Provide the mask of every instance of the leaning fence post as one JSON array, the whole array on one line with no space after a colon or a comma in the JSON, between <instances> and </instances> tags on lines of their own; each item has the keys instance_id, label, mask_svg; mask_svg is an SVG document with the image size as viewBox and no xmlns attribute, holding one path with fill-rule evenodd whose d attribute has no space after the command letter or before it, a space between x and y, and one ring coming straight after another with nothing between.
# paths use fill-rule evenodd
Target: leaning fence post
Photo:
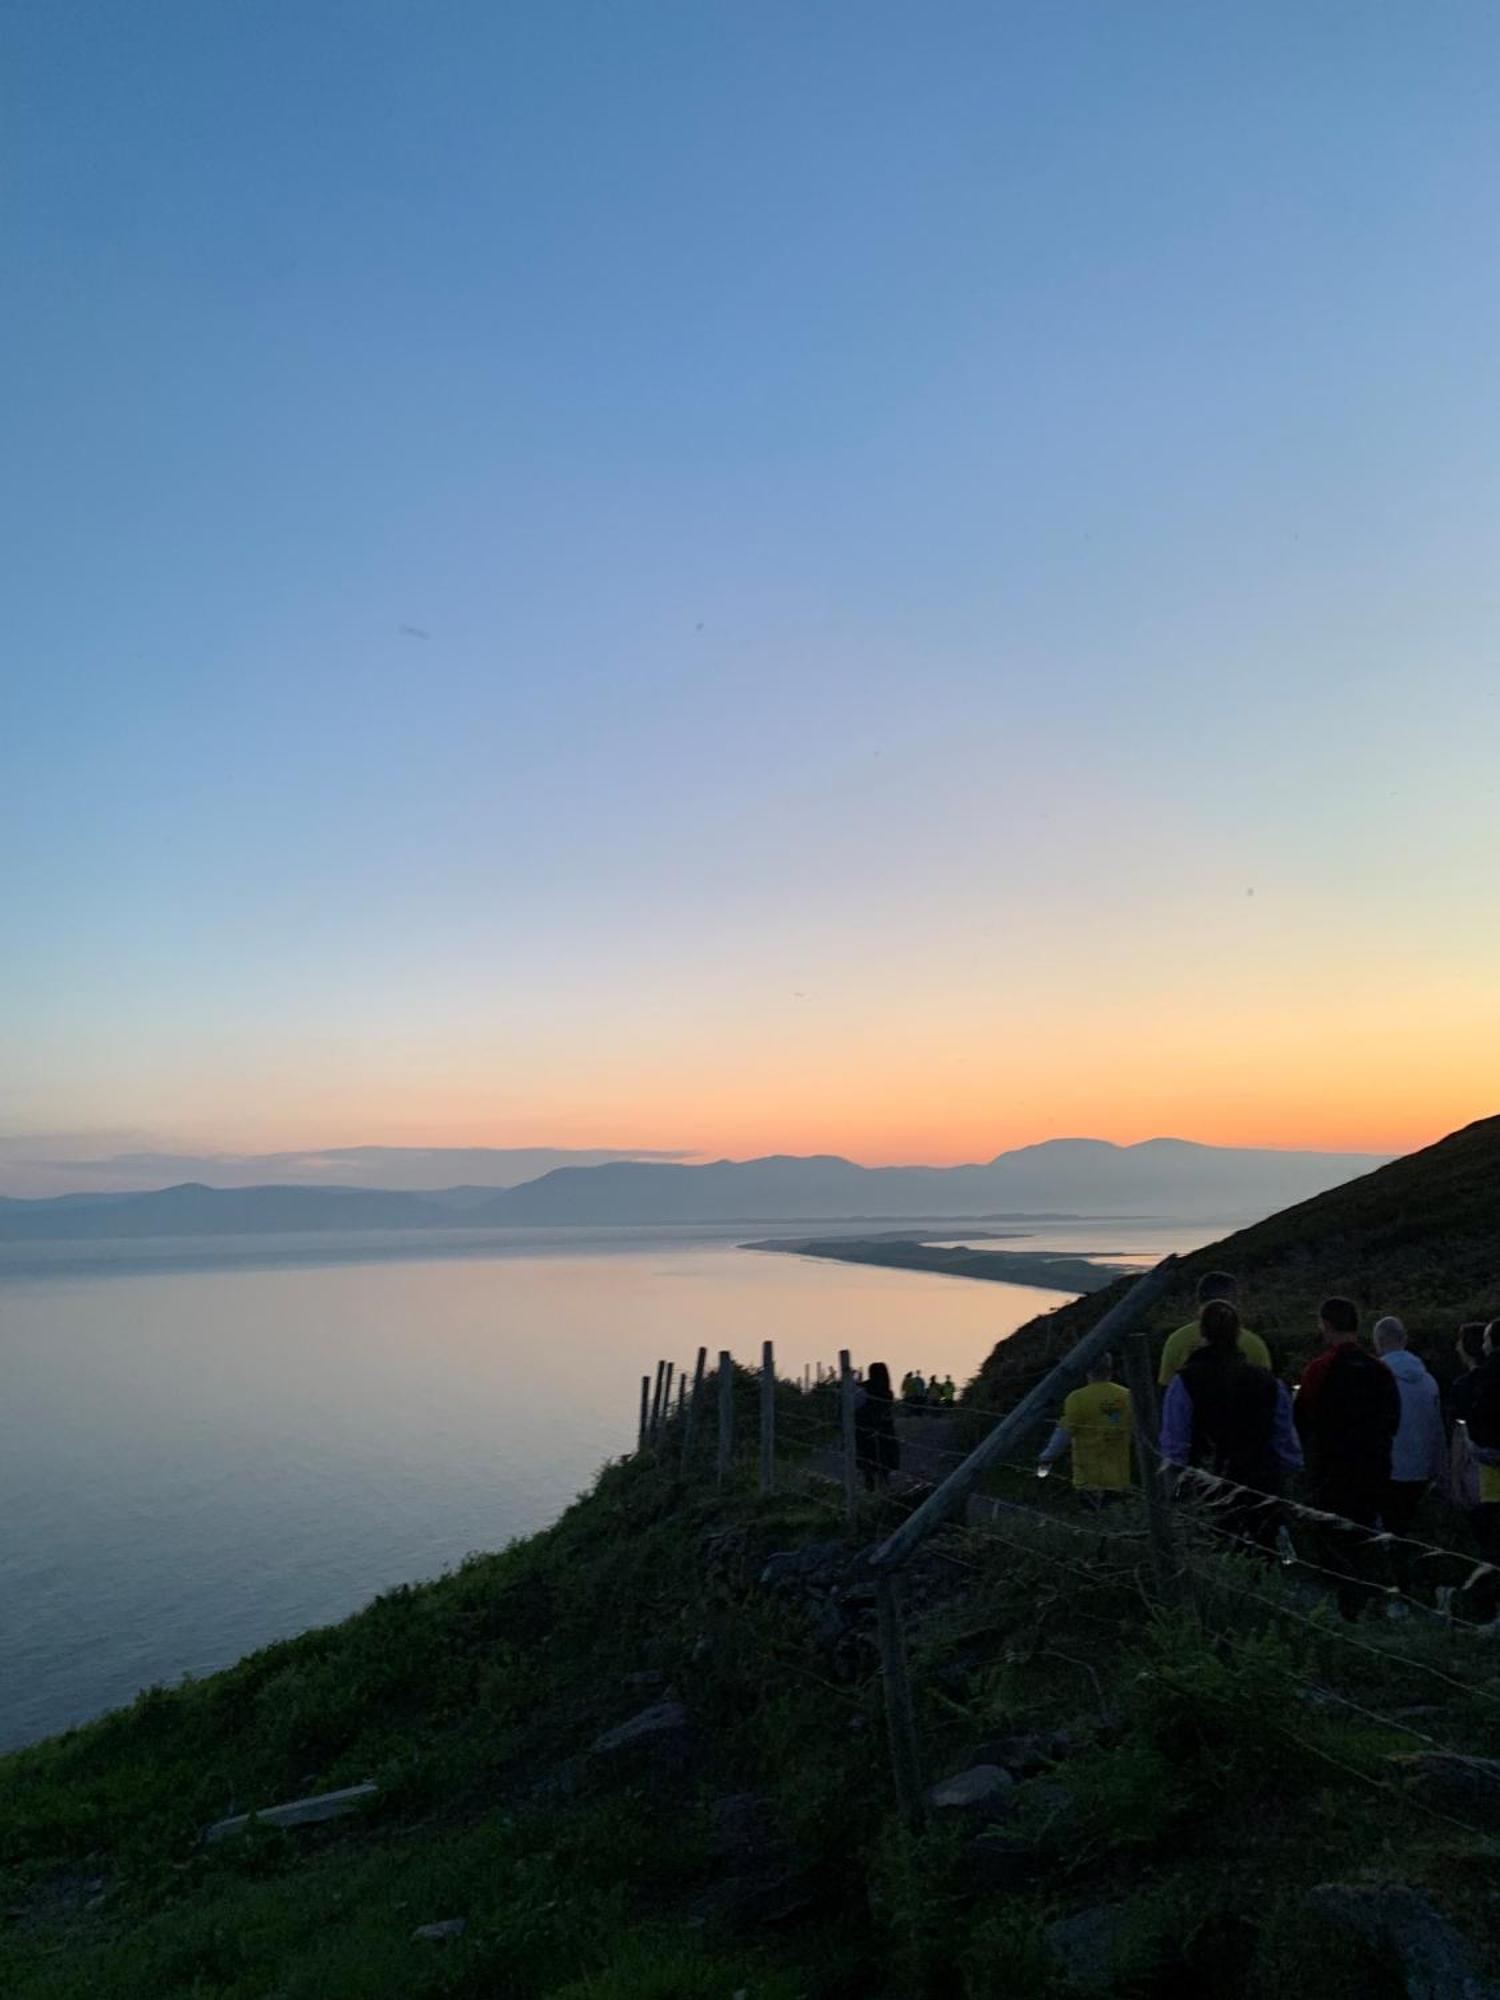
<instances>
[{"instance_id":1,"label":"leaning fence post","mask_svg":"<svg viewBox=\"0 0 1500 2000\"><path fill-rule=\"evenodd\" d=\"M898 1810L907 1826L915 1826L921 1819L921 1784L919 1751L898 1594L898 1578L892 1571L881 1571L875 1579L878 1632L891 1759Z\"/></svg>"},{"instance_id":2,"label":"leaning fence post","mask_svg":"<svg viewBox=\"0 0 1500 2000\"><path fill-rule=\"evenodd\" d=\"M733 1444L734 1390L732 1358L728 1351L720 1351L718 1368L718 1398L717 1485L722 1489L730 1474Z\"/></svg>"},{"instance_id":3,"label":"leaning fence post","mask_svg":"<svg viewBox=\"0 0 1500 2000\"><path fill-rule=\"evenodd\" d=\"M1177 1279L1177 1257L1169 1256L1139 1280L1011 1410L937 1488L867 1559L875 1570L899 1567L940 1523L960 1511L990 1465L1001 1461L1008 1450L1020 1444L1045 1414L1053 1412L1065 1391L1081 1383L1093 1358L1109 1349Z\"/></svg>"},{"instance_id":4,"label":"leaning fence post","mask_svg":"<svg viewBox=\"0 0 1500 2000\"><path fill-rule=\"evenodd\" d=\"M851 1523L855 1520L857 1509L857 1473L854 1411L855 1387L849 1351L841 1350L839 1354L839 1375L843 1481L847 1517Z\"/></svg>"},{"instance_id":5,"label":"leaning fence post","mask_svg":"<svg viewBox=\"0 0 1500 2000\"><path fill-rule=\"evenodd\" d=\"M707 1350L705 1346L700 1346L697 1353L691 1397L687 1405L683 1444L683 1460L685 1465L692 1448L703 1391Z\"/></svg>"},{"instance_id":6,"label":"leaning fence post","mask_svg":"<svg viewBox=\"0 0 1500 2000\"><path fill-rule=\"evenodd\" d=\"M1138 1468L1145 1504L1152 1573L1160 1604L1170 1605L1178 1596L1179 1572L1175 1556L1170 1509L1162 1481L1159 1448L1159 1427L1155 1389L1150 1364L1149 1337L1144 1330L1130 1334L1124 1342L1127 1382L1130 1393Z\"/></svg>"},{"instance_id":7,"label":"leaning fence post","mask_svg":"<svg viewBox=\"0 0 1500 2000\"><path fill-rule=\"evenodd\" d=\"M641 1378L641 1386L638 1437L638 1450L644 1449L647 1441L648 1430L651 1378L648 1373Z\"/></svg>"},{"instance_id":8,"label":"leaning fence post","mask_svg":"<svg viewBox=\"0 0 1500 2000\"><path fill-rule=\"evenodd\" d=\"M773 1493L775 1480L775 1382L773 1342L763 1341L760 1393L760 1493L767 1494Z\"/></svg>"}]
</instances>

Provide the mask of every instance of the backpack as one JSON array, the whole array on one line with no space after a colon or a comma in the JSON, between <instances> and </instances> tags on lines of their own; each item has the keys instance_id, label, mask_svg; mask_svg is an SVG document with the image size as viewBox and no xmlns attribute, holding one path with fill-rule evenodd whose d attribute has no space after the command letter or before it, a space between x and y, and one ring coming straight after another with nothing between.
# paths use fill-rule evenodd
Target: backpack
<instances>
[{"instance_id":1,"label":"backpack","mask_svg":"<svg viewBox=\"0 0 1500 2000\"><path fill-rule=\"evenodd\" d=\"M1390 1446L1399 1427L1401 1410L1399 1390L1389 1369L1365 1349L1348 1343L1339 1347L1318 1392L1316 1431L1321 1452L1338 1460L1388 1459Z\"/></svg>"},{"instance_id":2,"label":"backpack","mask_svg":"<svg viewBox=\"0 0 1500 2000\"><path fill-rule=\"evenodd\" d=\"M1192 1462L1241 1485L1262 1488L1277 1483L1277 1469L1269 1449L1276 1415L1277 1386L1270 1374L1237 1356L1225 1364L1203 1347L1193 1354L1180 1373L1193 1409Z\"/></svg>"}]
</instances>

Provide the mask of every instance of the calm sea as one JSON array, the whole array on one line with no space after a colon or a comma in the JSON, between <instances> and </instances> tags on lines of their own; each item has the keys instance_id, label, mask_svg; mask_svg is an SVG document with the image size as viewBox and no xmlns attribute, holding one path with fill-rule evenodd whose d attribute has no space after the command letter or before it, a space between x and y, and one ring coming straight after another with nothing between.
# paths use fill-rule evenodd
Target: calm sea
<instances>
[{"instance_id":1,"label":"calm sea","mask_svg":"<svg viewBox=\"0 0 1500 2000\"><path fill-rule=\"evenodd\" d=\"M0 1258L0 1748L17 1746L128 1701L143 1687L213 1670L274 1639L347 1615L385 1587L422 1578L550 1522L607 1460L633 1447L641 1375L661 1356L688 1363L701 1343L748 1360L772 1337L783 1374L838 1353L970 1377L992 1345L1061 1295L1023 1288L748 1252L707 1236L616 1231L498 1240L457 1255L370 1256L372 1245L286 1241L245 1246L98 1246L83 1266ZM1059 1227L1048 1242L1144 1255L1219 1233L1110 1225Z\"/></svg>"}]
</instances>

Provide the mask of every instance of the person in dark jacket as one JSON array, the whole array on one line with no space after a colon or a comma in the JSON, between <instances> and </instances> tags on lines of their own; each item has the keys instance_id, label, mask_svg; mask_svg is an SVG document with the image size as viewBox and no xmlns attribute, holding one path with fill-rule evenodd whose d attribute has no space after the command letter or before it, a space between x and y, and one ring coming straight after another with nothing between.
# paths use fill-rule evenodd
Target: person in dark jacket
<instances>
[{"instance_id":1,"label":"person in dark jacket","mask_svg":"<svg viewBox=\"0 0 1500 2000\"><path fill-rule=\"evenodd\" d=\"M1278 1496L1287 1474L1302 1469L1303 1457L1293 1423L1291 1400L1283 1382L1244 1355L1238 1311L1225 1300L1206 1303L1198 1321L1203 1340L1173 1377L1164 1399L1159 1448L1164 1464L1199 1467L1255 1494ZM1219 1522L1226 1530L1267 1547L1273 1542L1280 1512L1247 1495L1233 1496L1220 1509Z\"/></svg>"},{"instance_id":2,"label":"person in dark jacket","mask_svg":"<svg viewBox=\"0 0 1500 2000\"><path fill-rule=\"evenodd\" d=\"M1400 1395L1391 1374L1358 1340L1358 1309L1345 1297L1325 1300L1318 1319L1324 1349L1304 1370L1295 1406L1296 1421L1307 1453L1315 1505L1367 1528L1375 1525L1390 1476L1392 1445L1401 1421Z\"/></svg>"},{"instance_id":3,"label":"person in dark jacket","mask_svg":"<svg viewBox=\"0 0 1500 2000\"><path fill-rule=\"evenodd\" d=\"M1466 1322L1459 1327L1456 1343L1457 1371L1448 1389L1447 1408L1450 1422L1467 1421L1470 1414L1476 1377L1486 1355L1485 1322Z\"/></svg>"},{"instance_id":4,"label":"person in dark jacket","mask_svg":"<svg viewBox=\"0 0 1500 2000\"><path fill-rule=\"evenodd\" d=\"M900 1447L895 1429L893 1396L887 1365L876 1361L867 1371L863 1389L854 1411L855 1456L866 1490L885 1490L889 1485L891 1475L899 1467Z\"/></svg>"},{"instance_id":5,"label":"person in dark jacket","mask_svg":"<svg viewBox=\"0 0 1500 2000\"><path fill-rule=\"evenodd\" d=\"M1304 1370L1294 1407L1297 1425L1307 1454L1313 1504L1354 1527L1330 1527L1325 1536L1325 1565L1349 1579L1338 1591L1339 1610L1347 1620L1356 1620L1372 1589L1362 1578L1375 1565L1367 1555L1368 1535L1352 1531L1375 1528L1391 1477L1393 1444L1400 1425L1401 1401L1394 1377L1359 1341L1359 1311L1347 1297L1325 1299L1318 1318L1324 1349Z\"/></svg>"}]
</instances>

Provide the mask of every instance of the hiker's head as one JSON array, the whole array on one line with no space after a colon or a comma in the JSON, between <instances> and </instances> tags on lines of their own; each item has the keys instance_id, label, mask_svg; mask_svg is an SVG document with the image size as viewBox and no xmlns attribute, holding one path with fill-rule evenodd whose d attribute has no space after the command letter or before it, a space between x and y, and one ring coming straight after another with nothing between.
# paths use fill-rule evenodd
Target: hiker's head
<instances>
[{"instance_id":1,"label":"hiker's head","mask_svg":"<svg viewBox=\"0 0 1500 2000\"><path fill-rule=\"evenodd\" d=\"M1319 1310L1319 1326L1325 1341L1332 1343L1354 1338L1358 1335L1359 1319L1358 1309L1352 1301L1344 1297L1334 1296L1324 1300Z\"/></svg>"},{"instance_id":2,"label":"hiker's head","mask_svg":"<svg viewBox=\"0 0 1500 2000\"><path fill-rule=\"evenodd\" d=\"M1486 1353L1492 1355L1500 1351L1500 1320L1492 1320L1485 1328L1484 1340Z\"/></svg>"},{"instance_id":3,"label":"hiker's head","mask_svg":"<svg viewBox=\"0 0 1500 2000\"><path fill-rule=\"evenodd\" d=\"M1239 1315L1233 1304L1223 1299L1214 1299L1204 1305L1199 1316L1199 1327L1208 1349L1222 1359L1237 1355L1240 1329Z\"/></svg>"},{"instance_id":4,"label":"hiker's head","mask_svg":"<svg viewBox=\"0 0 1500 2000\"><path fill-rule=\"evenodd\" d=\"M868 1392L873 1396L890 1398L892 1394L890 1379L887 1365L880 1362L871 1363L867 1371L865 1385Z\"/></svg>"},{"instance_id":5,"label":"hiker's head","mask_svg":"<svg viewBox=\"0 0 1500 2000\"><path fill-rule=\"evenodd\" d=\"M1204 1275L1197 1286L1197 1300L1200 1307L1213 1302L1234 1302L1238 1291L1238 1281L1234 1275L1223 1271L1213 1271Z\"/></svg>"},{"instance_id":6,"label":"hiker's head","mask_svg":"<svg viewBox=\"0 0 1500 2000\"><path fill-rule=\"evenodd\" d=\"M1386 1315L1375 1323L1372 1336L1376 1353L1381 1354L1406 1349L1408 1336L1402 1320L1393 1315Z\"/></svg>"},{"instance_id":7,"label":"hiker's head","mask_svg":"<svg viewBox=\"0 0 1500 2000\"><path fill-rule=\"evenodd\" d=\"M1470 1322L1460 1325L1457 1337L1457 1347L1460 1360L1469 1366L1477 1366L1486 1353L1485 1335L1487 1330L1484 1322Z\"/></svg>"},{"instance_id":8,"label":"hiker's head","mask_svg":"<svg viewBox=\"0 0 1500 2000\"><path fill-rule=\"evenodd\" d=\"M1087 1372L1089 1380L1093 1382L1107 1382L1112 1378L1114 1367L1114 1357L1109 1351L1095 1357L1089 1365Z\"/></svg>"}]
</instances>

